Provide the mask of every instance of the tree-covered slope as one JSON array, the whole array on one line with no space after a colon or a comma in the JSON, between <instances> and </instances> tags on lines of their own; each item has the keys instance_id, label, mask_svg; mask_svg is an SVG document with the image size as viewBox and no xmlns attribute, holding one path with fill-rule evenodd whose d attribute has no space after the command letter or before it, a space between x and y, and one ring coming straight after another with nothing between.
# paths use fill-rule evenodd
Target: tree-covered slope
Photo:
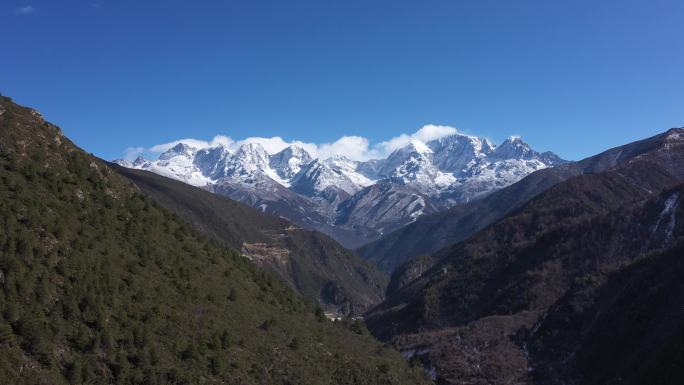
<instances>
[{"instance_id":1,"label":"tree-covered slope","mask_svg":"<svg viewBox=\"0 0 684 385\"><path fill-rule=\"evenodd\" d=\"M359 316L383 299L387 277L375 270L373 266L322 233L297 227L287 220L263 213L249 206L187 184L146 171L126 168L116 165L111 165L114 170L132 180L143 192L165 208L187 219L201 231L240 251L259 265L272 271L285 281L301 295L318 303L329 313L348 316Z\"/></svg>"},{"instance_id":2,"label":"tree-covered slope","mask_svg":"<svg viewBox=\"0 0 684 385\"><path fill-rule=\"evenodd\" d=\"M22 384L108 383L125 384L223 384L331 384L336 383L377 384L409 384L426 382L420 373L405 364L398 353L373 341L359 325L332 324L300 300L285 284L244 258L194 230L190 225L139 192L137 188L103 163L74 146L55 126L45 122L39 114L0 96L0 377L3 383Z\"/></svg>"}]
</instances>

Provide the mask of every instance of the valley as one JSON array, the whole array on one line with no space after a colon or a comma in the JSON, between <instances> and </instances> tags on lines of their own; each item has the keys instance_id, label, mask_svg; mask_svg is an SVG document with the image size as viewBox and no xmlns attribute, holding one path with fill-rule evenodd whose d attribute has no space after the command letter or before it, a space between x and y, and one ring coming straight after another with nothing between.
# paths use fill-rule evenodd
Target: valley
<instances>
[{"instance_id":1,"label":"valley","mask_svg":"<svg viewBox=\"0 0 684 385\"><path fill-rule=\"evenodd\" d=\"M0 2L3 37L0 71L0 385L684 385L684 5L684 1L369 1L365 0L89 1L8 0Z\"/></svg>"},{"instance_id":2,"label":"valley","mask_svg":"<svg viewBox=\"0 0 684 385\"><path fill-rule=\"evenodd\" d=\"M0 356L0 371L14 382L69 383L104 380L115 383L221 381L225 379L267 383L310 383L324 375L332 383L542 384L665 383L684 376L680 364L684 319L680 310L683 241L684 129L678 128L571 163L551 156L549 165L530 160L538 168L478 185L477 194L457 203L436 205L432 214L392 217L396 230L359 249L360 256L314 226L269 213L268 204L289 215L314 206L322 221L330 208L353 207L368 214L366 229L381 225L371 219L384 205L414 207L417 191L452 191L460 184L436 167L425 172L427 163L448 169L462 153L459 146L450 157L435 157L440 146L474 137L455 136L427 145L411 143L381 162L348 163L346 171L364 176L333 172L339 179L323 188L332 160L317 161L294 147L272 156L253 145L243 145L235 156L220 149L197 150L180 143L154 161L108 163L84 153L37 112L1 98L3 212L0 340L7 352ZM548 158L513 140L498 147L482 141L492 160L497 148L509 158L504 163L520 165L524 158ZM217 151L223 161L190 173L169 175L170 170L202 168L194 162ZM415 184L376 177L414 167ZM343 192L360 181L370 184L352 194ZM378 191L379 200L363 198L368 190Z\"/></svg>"}]
</instances>

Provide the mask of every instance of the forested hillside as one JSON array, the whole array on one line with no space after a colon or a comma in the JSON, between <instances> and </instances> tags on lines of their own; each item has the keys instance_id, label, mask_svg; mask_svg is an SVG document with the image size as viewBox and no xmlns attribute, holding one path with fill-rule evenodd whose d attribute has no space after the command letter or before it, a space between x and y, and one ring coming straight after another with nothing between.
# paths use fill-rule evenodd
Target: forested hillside
<instances>
[{"instance_id":1,"label":"forested hillside","mask_svg":"<svg viewBox=\"0 0 684 385\"><path fill-rule=\"evenodd\" d=\"M202 232L240 251L257 264L275 273L291 286L296 292L313 302L318 303L329 313L341 316L359 316L384 298L387 277L361 258L343 247L331 238L319 232L298 227L282 218L263 213L246 205L173 179L167 178L148 171L131 169L112 164L113 169L133 181L143 192L165 208L185 218Z\"/></svg>"},{"instance_id":2,"label":"forested hillside","mask_svg":"<svg viewBox=\"0 0 684 385\"><path fill-rule=\"evenodd\" d=\"M420 371L409 367L396 352L370 339L360 324L331 324L320 312L304 304L288 287L244 258L194 230L190 225L156 204L104 164L73 145L56 126L46 122L36 111L13 104L9 98L0 97L0 318L0 377L5 384L115 383L120 384L214 384L225 383L248 384L409 384L425 382Z\"/></svg>"}]
</instances>

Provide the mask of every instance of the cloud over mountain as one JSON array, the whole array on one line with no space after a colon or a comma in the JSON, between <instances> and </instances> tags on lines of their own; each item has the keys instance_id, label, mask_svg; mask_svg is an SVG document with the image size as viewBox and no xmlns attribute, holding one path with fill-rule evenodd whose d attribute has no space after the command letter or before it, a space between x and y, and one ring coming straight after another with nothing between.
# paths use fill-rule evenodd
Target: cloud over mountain
<instances>
[{"instance_id":1,"label":"cloud over mountain","mask_svg":"<svg viewBox=\"0 0 684 385\"><path fill-rule=\"evenodd\" d=\"M166 151L180 143L186 144L199 149L219 146L223 146L232 151L237 150L241 145L249 143L259 143L270 154L275 154L292 145L297 145L303 148L314 157L324 159L339 155L343 155L352 160L361 161L384 158L393 151L404 146L414 139L426 142L458 133L458 129L449 126L428 124L411 134L404 133L381 142L372 144L369 139L361 136L343 136L333 142L321 143L304 142L297 140L288 141L279 136L269 137L250 137L239 140L223 135L217 135L210 140L206 140L191 138L180 139L147 147L136 146L127 148L123 152L123 159L132 160L144 153L158 154Z\"/></svg>"}]
</instances>

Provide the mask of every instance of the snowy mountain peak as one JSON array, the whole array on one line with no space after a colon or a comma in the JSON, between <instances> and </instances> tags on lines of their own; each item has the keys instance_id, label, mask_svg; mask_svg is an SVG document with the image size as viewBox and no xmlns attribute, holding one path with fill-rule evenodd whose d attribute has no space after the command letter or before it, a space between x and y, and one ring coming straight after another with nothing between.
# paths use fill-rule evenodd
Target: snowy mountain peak
<instances>
[{"instance_id":1,"label":"snowy mountain peak","mask_svg":"<svg viewBox=\"0 0 684 385\"><path fill-rule=\"evenodd\" d=\"M120 159L115 159L111 162L113 163L123 167L130 168L136 168L138 167L134 167L132 162L128 160L119 158Z\"/></svg>"},{"instance_id":2,"label":"snowy mountain peak","mask_svg":"<svg viewBox=\"0 0 684 385\"><path fill-rule=\"evenodd\" d=\"M495 158L502 159L531 159L540 155L535 151L525 142L518 136L510 136L492 152Z\"/></svg>"},{"instance_id":3,"label":"snowy mountain peak","mask_svg":"<svg viewBox=\"0 0 684 385\"><path fill-rule=\"evenodd\" d=\"M229 157L233 155L231 153L226 147L220 146L205 148L198 151L195 156L194 165L200 170L202 174L212 178L213 179L218 179L224 176L222 172L225 168L226 163Z\"/></svg>"},{"instance_id":4,"label":"snowy mountain peak","mask_svg":"<svg viewBox=\"0 0 684 385\"><path fill-rule=\"evenodd\" d=\"M427 145L434 150L434 147L443 147L451 145L455 143L471 143L475 147L481 149L482 142L487 141L486 139L474 136L464 134L460 133L456 133L451 135L446 136L427 142Z\"/></svg>"},{"instance_id":5,"label":"snowy mountain peak","mask_svg":"<svg viewBox=\"0 0 684 385\"><path fill-rule=\"evenodd\" d=\"M335 155L335 156L328 158L323 161L324 164L337 173L344 175L352 181L358 188L368 186L374 183L375 180L366 175L359 170L361 163L350 159L343 155Z\"/></svg>"},{"instance_id":6,"label":"snowy mountain peak","mask_svg":"<svg viewBox=\"0 0 684 385\"><path fill-rule=\"evenodd\" d=\"M261 144L257 143L247 143L240 146L236 152L232 157L226 159L225 165L223 169L223 173L224 177L233 177L246 176L258 172L266 172L270 171L270 160L268 154Z\"/></svg>"},{"instance_id":7,"label":"snowy mountain peak","mask_svg":"<svg viewBox=\"0 0 684 385\"><path fill-rule=\"evenodd\" d=\"M399 150L400 151L421 154L421 155L426 154L430 154L433 152L432 151L426 144L421 141L417 140L411 140L405 147Z\"/></svg>"},{"instance_id":8,"label":"snowy mountain peak","mask_svg":"<svg viewBox=\"0 0 684 385\"><path fill-rule=\"evenodd\" d=\"M160 160L167 160L179 156L184 156L188 158L192 158L197 150L197 149L188 145L184 143L178 143L178 144L161 154L159 157Z\"/></svg>"},{"instance_id":9,"label":"snowy mountain peak","mask_svg":"<svg viewBox=\"0 0 684 385\"><path fill-rule=\"evenodd\" d=\"M393 151L385 160L381 160L378 164L378 176L383 177L388 177L392 175L407 162L414 164L413 167L418 163L426 164L431 162L432 150L422 142L417 140L411 140L409 143L402 147Z\"/></svg>"},{"instance_id":10,"label":"snowy mountain peak","mask_svg":"<svg viewBox=\"0 0 684 385\"><path fill-rule=\"evenodd\" d=\"M485 138L483 139L482 140L482 152L487 154L493 152L496 146L489 140L490 139Z\"/></svg>"},{"instance_id":11,"label":"snowy mountain peak","mask_svg":"<svg viewBox=\"0 0 684 385\"><path fill-rule=\"evenodd\" d=\"M241 154L245 154L249 156L255 156L259 157L264 156L268 157L268 154L264 148L260 143L255 142L246 143L241 145L236 152L236 155Z\"/></svg>"},{"instance_id":12,"label":"snowy mountain peak","mask_svg":"<svg viewBox=\"0 0 684 385\"><path fill-rule=\"evenodd\" d=\"M322 196L328 199L331 197L329 190L341 190L348 194L353 194L359 190L360 186L351 179L346 173L339 169L334 169L325 162L317 159L307 165L296 175L292 181L292 190L308 196ZM337 199L337 196L332 197Z\"/></svg>"},{"instance_id":13,"label":"snowy mountain peak","mask_svg":"<svg viewBox=\"0 0 684 385\"><path fill-rule=\"evenodd\" d=\"M417 216L463 203L514 183L530 173L565 162L553 153L538 153L518 137L510 137L497 147L485 138L456 133L426 142L414 138L392 152L385 158L359 162L338 154L326 159L315 159L303 147L293 144L274 154L269 154L260 143L253 142L242 145L233 152L226 146L197 148L181 143L169 149L154 160L116 161L123 166L147 170L194 185L204 187L300 223L322 229L329 229L333 226L350 226L341 233L373 234L390 230L395 226L412 222Z\"/></svg>"},{"instance_id":14,"label":"snowy mountain peak","mask_svg":"<svg viewBox=\"0 0 684 385\"><path fill-rule=\"evenodd\" d=\"M311 158L310 154L302 147L296 144L292 144L280 152L284 151L289 153L293 156L298 157L304 157Z\"/></svg>"},{"instance_id":15,"label":"snowy mountain peak","mask_svg":"<svg viewBox=\"0 0 684 385\"><path fill-rule=\"evenodd\" d=\"M332 168L344 171L356 171L359 163L350 159L343 155L335 155L322 161L323 163Z\"/></svg>"},{"instance_id":16,"label":"snowy mountain peak","mask_svg":"<svg viewBox=\"0 0 684 385\"><path fill-rule=\"evenodd\" d=\"M345 155L336 154L324 160L329 163L346 163L350 162L355 163L359 163L357 162L352 160L345 156Z\"/></svg>"},{"instance_id":17,"label":"snowy mountain peak","mask_svg":"<svg viewBox=\"0 0 684 385\"><path fill-rule=\"evenodd\" d=\"M433 151L426 144L421 141L417 140L412 140L402 147L399 148L390 153L386 160L389 163L394 163L398 162L400 163L412 156L415 157L426 157L430 155Z\"/></svg>"},{"instance_id":18,"label":"snowy mountain peak","mask_svg":"<svg viewBox=\"0 0 684 385\"><path fill-rule=\"evenodd\" d=\"M233 156L233 160L241 163L247 167L263 167L268 166L269 160L269 155L261 144L257 143L248 143L240 146Z\"/></svg>"},{"instance_id":19,"label":"snowy mountain peak","mask_svg":"<svg viewBox=\"0 0 684 385\"><path fill-rule=\"evenodd\" d=\"M149 164L149 160L148 160L141 156L139 156L132 162L132 166L137 168L138 167L142 167L147 164Z\"/></svg>"},{"instance_id":20,"label":"snowy mountain peak","mask_svg":"<svg viewBox=\"0 0 684 385\"><path fill-rule=\"evenodd\" d=\"M301 169L301 167L309 163L313 160L309 153L301 147L296 145L292 145L271 156L269 162L270 167L276 172L281 179L286 180L291 180Z\"/></svg>"},{"instance_id":21,"label":"snowy mountain peak","mask_svg":"<svg viewBox=\"0 0 684 385\"><path fill-rule=\"evenodd\" d=\"M470 167L492 152L495 147L486 139L460 134L457 134L435 140L427 143L434 152L434 163L440 170L458 173Z\"/></svg>"}]
</instances>

